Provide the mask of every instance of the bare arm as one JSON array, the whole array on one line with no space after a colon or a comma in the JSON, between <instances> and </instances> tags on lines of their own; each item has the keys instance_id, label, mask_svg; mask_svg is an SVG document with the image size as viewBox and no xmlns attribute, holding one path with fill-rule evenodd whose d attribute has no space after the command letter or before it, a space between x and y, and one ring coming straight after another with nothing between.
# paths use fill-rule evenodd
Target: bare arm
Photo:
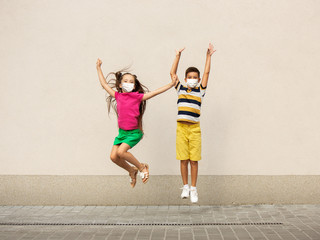
<instances>
[{"instance_id":1,"label":"bare arm","mask_svg":"<svg viewBox=\"0 0 320 240\"><path fill-rule=\"evenodd\" d=\"M156 90L149 92L145 94L144 95L142 99L143 101L146 100L147 100L157 95L166 91L172 87L176 85L177 77L175 76L172 77L172 82Z\"/></svg>"},{"instance_id":2,"label":"bare arm","mask_svg":"<svg viewBox=\"0 0 320 240\"><path fill-rule=\"evenodd\" d=\"M98 58L96 65L97 70L100 83L103 88L113 97L115 97L115 91L108 85L104 76L102 72L101 67L102 61L99 59Z\"/></svg>"},{"instance_id":3,"label":"bare arm","mask_svg":"<svg viewBox=\"0 0 320 240\"><path fill-rule=\"evenodd\" d=\"M202 78L201 85L205 88L207 85L208 80L210 71L211 63L211 55L216 51L211 43L209 43L209 45L206 56L206 60L204 73Z\"/></svg>"},{"instance_id":4,"label":"bare arm","mask_svg":"<svg viewBox=\"0 0 320 240\"><path fill-rule=\"evenodd\" d=\"M181 54L181 53L185 48L185 47L178 50L176 50L176 55L170 72L171 79L173 79L174 76L176 76L176 74L180 58ZM176 81L178 80L177 78Z\"/></svg>"}]
</instances>

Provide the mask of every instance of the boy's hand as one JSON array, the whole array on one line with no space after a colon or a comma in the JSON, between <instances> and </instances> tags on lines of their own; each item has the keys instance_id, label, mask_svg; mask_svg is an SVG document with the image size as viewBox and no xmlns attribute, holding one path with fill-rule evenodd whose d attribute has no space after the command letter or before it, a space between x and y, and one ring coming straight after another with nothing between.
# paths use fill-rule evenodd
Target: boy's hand
<instances>
[{"instance_id":1,"label":"boy's hand","mask_svg":"<svg viewBox=\"0 0 320 240\"><path fill-rule=\"evenodd\" d=\"M177 56L182 54L180 53L186 48L184 47L178 50L176 50L176 54Z\"/></svg>"},{"instance_id":2,"label":"boy's hand","mask_svg":"<svg viewBox=\"0 0 320 240\"><path fill-rule=\"evenodd\" d=\"M96 67L99 68L101 67L102 63L102 61L98 58L97 62L96 63Z\"/></svg>"},{"instance_id":3,"label":"boy's hand","mask_svg":"<svg viewBox=\"0 0 320 240\"><path fill-rule=\"evenodd\" d=\"M210 43L209 44L209 48L208 46L207 54L211 56L216 50L215 50L213 45Z\"/></svg>"}]
</instances>

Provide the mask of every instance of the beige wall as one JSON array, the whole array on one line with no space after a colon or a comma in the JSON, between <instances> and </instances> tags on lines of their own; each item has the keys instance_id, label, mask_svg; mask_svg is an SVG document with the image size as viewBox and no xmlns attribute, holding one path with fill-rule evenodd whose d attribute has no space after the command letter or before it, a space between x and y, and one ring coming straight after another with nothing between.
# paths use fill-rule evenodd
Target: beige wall
<instances>
[{"instance_id":1,"label":"beige wall","mask_svg":"<svg viewBox=\"0 0 320 240\"><path fill-rule=\"evenodd\" d=\"M320 137L319 84L320 74L320 27L320 1L262 0L202 1L146 1L73 1L5 1L1 0L0 8L0 175L121 175L126 173L107 159L117 130L115 115L107 115L105 94L99 85L95 67L96 58L101 57L104 72L114 71L131 64L132 71L152 90L170 82L169 72L174 55L174 49L185 46L178 73L182 80L185 68L193 64L203 71L207 44L212 41L217 49L212 61L212 70L206 97L202 110L201 123L203 134L203 159L200 164L200 174L207 175L320 175ZM145 118L145 138L131 151L143 162L149 162L152 175L179 175L179 162L175 160L176 95L173 89L149 101Z\"/></svg>"},{"instance_id":2,"label":"beige wall","mask_svg":"<svg viewBox=\"0 0 320 240\"><path fill-rule=\"evenodd\" d=\"M131 189L127 176L109 176L111 175L97 176L72 175L66 176L18 175L0 175L0 205L190 205L190 200L181 200L180 195L181 177L177 175L170 175L152 176L146 185L139 180L135 188ZM247 176L231 175L215 176L203 175L199 178L198 185L199 200L198 204L202 205L261 204L320 204L320 191L319 187L320 175L314 176L310 175L306 176L269 176L253 175Z\"/></svg>"}]
</instances>

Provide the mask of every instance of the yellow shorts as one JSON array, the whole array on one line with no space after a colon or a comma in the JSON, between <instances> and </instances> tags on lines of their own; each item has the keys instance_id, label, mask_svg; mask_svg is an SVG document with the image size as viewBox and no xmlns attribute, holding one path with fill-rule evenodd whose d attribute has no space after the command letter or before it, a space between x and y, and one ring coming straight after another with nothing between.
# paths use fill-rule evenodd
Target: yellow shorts
<instances>
[{"instance_id":1,"label":"yellow shorts","mask_svg":"<svg viewBox=\"0 0 320 240\"><path fill-rule=\"evenodd\" d=\"M179 160L188 160L197 161L201 160L201 134L200 123L192 124L190 125L179 122L177 122L176 141L176 158Z\"/></svg>"}]
</instances>

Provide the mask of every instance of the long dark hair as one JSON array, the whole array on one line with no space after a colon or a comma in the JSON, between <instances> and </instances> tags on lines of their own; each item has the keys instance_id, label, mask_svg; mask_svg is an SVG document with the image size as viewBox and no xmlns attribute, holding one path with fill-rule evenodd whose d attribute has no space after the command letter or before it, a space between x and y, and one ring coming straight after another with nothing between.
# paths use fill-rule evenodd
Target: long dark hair
<instances>
[{"instance_id":1,"label":"long dark hair","mask_svg":"<svg viewBox=\"0 0 320 240\"><path fill-rule=\"evenodd\" d=\"M122 69L122 70L115 72L110 72L106 77L106 79L111 76L115 76L112 78L107 82L110 87L120 93L124 92L123 91L121 87L120 88L121 81L123 78L123 76L128 74L134 77L135 83L135 84L134 88L132 92L136 92L143 93L149 92L148 88L142 84L141 84L136 75L135 75L125 71L128 69ZM110 113L111 108L114 110L118 118L117 105L115 98L110 95L106 98L108 109L108 113ZM142 101L139 107L139 110L140 114L138 120L138 127L143 133L142 121L143 115L146 109L146 100Z\"/></svg>"}]
</instances>

